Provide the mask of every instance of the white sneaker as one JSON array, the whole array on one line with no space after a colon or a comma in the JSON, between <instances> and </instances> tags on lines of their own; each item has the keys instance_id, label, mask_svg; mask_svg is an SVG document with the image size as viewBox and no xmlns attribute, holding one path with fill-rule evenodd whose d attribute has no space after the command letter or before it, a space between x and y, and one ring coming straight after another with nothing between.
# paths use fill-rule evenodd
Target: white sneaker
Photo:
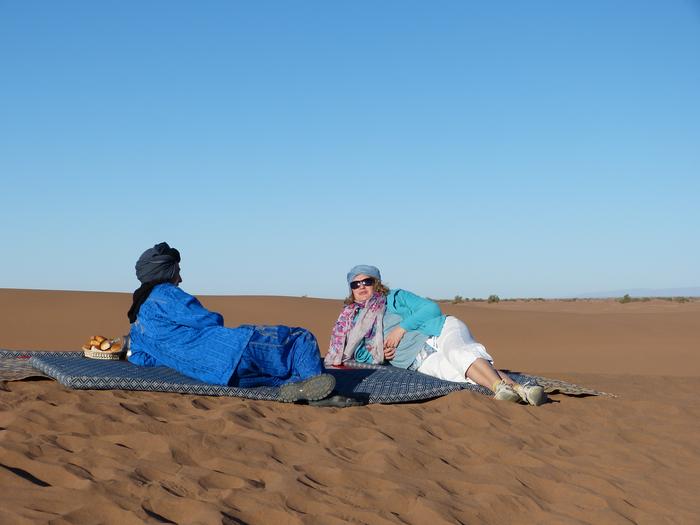
<instances>
[{"instance_id":1,"label":"white sneaker","mask_svg":"<svg viewBox=\"0 0 700 525\"><path fill-rule=\"evenodd\" d=\"M521 400L521 396L514 390L512 386L502 380L495 384L492 389L495 392L494 399L499 400L513 402L518 402Z\"/></svg>"},{"instance_id":2,"label":"white sneaker","mask_svg":"<svg viewBox=\"0 0 700 525\"><path fill-rule=\"evenodd\" d=\"M512 386L514 390L524 402L534 406L538 406L544 403L547 399L543 386L535 385L524 385L516 384Z\"/></svg>"}]
</instances>

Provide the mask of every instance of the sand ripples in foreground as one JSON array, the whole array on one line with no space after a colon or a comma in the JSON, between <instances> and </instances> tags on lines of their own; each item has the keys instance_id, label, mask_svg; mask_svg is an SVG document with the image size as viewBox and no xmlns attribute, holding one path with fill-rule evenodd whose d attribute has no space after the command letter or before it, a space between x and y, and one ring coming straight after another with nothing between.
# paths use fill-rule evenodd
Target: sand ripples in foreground
<instances>
[{"instance_id":1,"label":"sand ripples in foreground","mask_svg":"<svg viewBox=\"0 0 700 525\"><path fill-rule=\"evenodd\" d=\"M528 370L619 394L620 398L555 396L553 403L537 408L497 403L477 394L462 392L421 404L324 409L266 402L157 393L68 391L53 381L7 382L0 397L0 523L110 524L147 523L313 523L428 524L532 522L546 523L698 523L700 483L700 377L694 372L697 362L679 362L672 344L667 351L677 367L676 375L656 376L649 373L626 373L609 365L604 372L576 372L576 363L587 358L580 352L571 355L572 371L542 368L548 348L540 349L536 367ZM508 331L519 310L470 311L483 327L503 319L501 330ZM580 322L598 324L598 332L617 334L613 314L582 312ZM626 312L622 330L656 320L653 310L636 315ZM549 314L525 309L520 313L543 320L531 329L545 333ZM682 334L682 317L673 317L677 338L696 336L691 322ZM503 352L502 365L518 364L517 355ZM91 330L66 324L65 338L74 337L71 330ZM622 345L619 351L633 358L636 349ZM313 303L306 313L321 324ZM678 312L698 315L693 304ZM566 344L566 333L559 333L559 344Z\"/></svg>"}]
</instances>

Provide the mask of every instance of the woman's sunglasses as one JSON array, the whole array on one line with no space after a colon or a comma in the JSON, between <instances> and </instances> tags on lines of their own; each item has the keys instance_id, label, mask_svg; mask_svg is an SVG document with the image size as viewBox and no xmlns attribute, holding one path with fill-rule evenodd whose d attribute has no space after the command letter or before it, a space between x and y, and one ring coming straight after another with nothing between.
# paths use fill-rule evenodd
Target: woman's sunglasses
<instances>
[{"instance_id":1,"label":"woman's sunglasses","mask_svg":"<svg viewBox=\"0 0 700 525\"><path fill-rule=\"evenodd\" d=\"M376 281L376 279L375 279L371 277L368 278L356 281L351 281L350 284L350 288L354 290L360 287L361 286L369 287L374 285Z\"/></svg>"}]
</instances>

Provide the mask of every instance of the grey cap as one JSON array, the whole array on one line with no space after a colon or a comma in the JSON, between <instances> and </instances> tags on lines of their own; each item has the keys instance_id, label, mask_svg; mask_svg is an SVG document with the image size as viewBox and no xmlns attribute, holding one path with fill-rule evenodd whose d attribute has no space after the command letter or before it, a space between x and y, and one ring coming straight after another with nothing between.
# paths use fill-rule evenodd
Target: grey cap
<instances>
[{"instance_id":1,"label":"grey cap","mask_svg":"<svg viewBox=\"0 0 700 525\"><path fill-rule=\"evenodd\" d=\"M363 274L368 276L373 277L380 281L381 281L381 276L380 271L377 267L370 265L357 265L352 268L347 274L347 281L348 285L357 275Z\"/></svg>"}]
</instances>

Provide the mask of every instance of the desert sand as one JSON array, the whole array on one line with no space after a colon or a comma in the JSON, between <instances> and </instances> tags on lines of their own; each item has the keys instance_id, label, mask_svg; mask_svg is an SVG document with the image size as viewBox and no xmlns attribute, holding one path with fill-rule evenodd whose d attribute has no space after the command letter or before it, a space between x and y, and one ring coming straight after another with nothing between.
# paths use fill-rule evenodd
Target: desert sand
<instances>
[{"instance_id":1,"label":"desert sand","mask_svg":"<svg viewBox=\"0 0 700 525\"><path fill-rule=\"evenodd\" d=\"M50 379L0 383L0 524L128 524L132 523L323 524L596 523L699 523L700 510L700 302L679 303L660 300L624 304L603 300L442 304L443 310L464 320L494 356L499 367L562 379L619 396L578 398L556 395L544 407L512 406L466 391L418 404L374 405L341 409L290 405L261 401L144 392L68 390ZM114 293L0 290L0 349L76 350L88 336L126 334L130 295ZM244 323L281 323L308 327L317 335L323 353L342 301L283 297L210 297L200 297L204 305L223 314L229 327Z\"/></svg>"}]
</instances>

